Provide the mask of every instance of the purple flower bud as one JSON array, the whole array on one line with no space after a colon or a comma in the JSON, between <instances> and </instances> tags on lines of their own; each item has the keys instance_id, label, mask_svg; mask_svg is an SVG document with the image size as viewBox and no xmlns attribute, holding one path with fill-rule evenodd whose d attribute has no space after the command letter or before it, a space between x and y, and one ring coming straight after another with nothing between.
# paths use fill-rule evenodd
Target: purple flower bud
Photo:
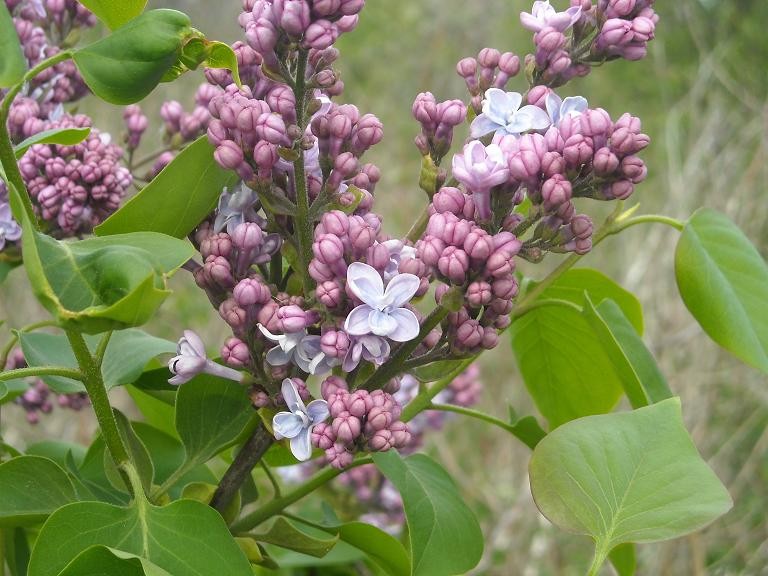
<instances>
[{"instance_id":1,"label":"purple flower bud","mask_svg":"<svg viewBox=\"0 0 768 576\"><path fill-rule=\"evenodd\" d=\"M370 247L367 252L366 259L366 263L380 271L382 271L386 269L390 262L390 256L389 249L384 244L378 243Z\"/></svg>"},{"instance_id":2,"label":"purple flower bud","mask_svg":"<svg viewBox=\"0 0 768 576\"><path fill-rule=\"evenodd\" d=\"M472 319L468 319L460 324L456 331L456 337L455 344L460 348L468 350L471 350L479 347L482 342L484 331L482 327L477 320Z\"/></svg>"},{"instance_id":3,"label":"purple flower bud","mask_svg":"<svg viewBox=\"0 0 768 576\"><path fill-rule=\"evenodd\" d=\"M343 445L337 443L325 451L327 462L328 460L329 465L337 469L342 469L350 465L354 458L353 454L346 449Z\"/></svg>"},{"instance_id":4,"label":"purple flower bud","mask_svg":"<svg viewBox=\"0 0 768 576\"><path fill-rule=\"evenodd\" d=\"M287 134L285 122L280 115L273 113L266 113L260 115L257 119L255 128L255 132L258 137L271 143L277 145L289 145L290 141Z\"/></svg>"},{"instance_id":5,"label":"purple flower bud","mask_svg":"<svg viewBox=\"0 0 768 576\"><path fill-rule=\"evenodd\" d=\"M371 147L379 143L383 136L383 125L377 117L371 114L366 114L356 123L351 135L351 145L353 150L358 156Z\"/></svg>"},{"instance_id":6,"label":"purple flower bud","mask_svg":"<svg viewBox=\"0 0 768 576\"><path fill-rule=\"evenodd\" d=\"M264 235L259 225L253 222L247 222L237 225L232 234L231 238L235 247L242 251L247 252L259 249L262 245L264 240Z\"/></svg>"},{"instance_id":7,"label":"purple flower bud","mask_svg":"<svg viewBox=\"0 0 768 576\"><path fill-rule=\"evenodd\" d=\"M636 0L609 0L606 7L604 8L604 12L607 18L622 18L630 15L635 9Z\"/></svg>"},{"instance_id":8,"label":"purple flower bud","mask_svg":"<svg viewBox=\"0 0 768 576\"><path fill-rule=\"evenodd\" d=\"M312 430L311 437L313 445L323 450L327 450L331 448L335 441L335 436L332 432L330 425L324 422L322 422L315 425Z\"/></svg>"},{"instance_id":9,"label":"purple flower bud","mask_svg":"<svg viewBox=\"0 0 768 576\"><path fill-rule=\"evenodd\" d=\"M343 261L344 257L344 246L338 236L331 234L322 234L313 242L312 249L315 257L320 262L333 268L336 264L342 263L346 269L346 266ZM344 274L345 270L340 273Z\"/></svg>"},{"instance_id":10,"label":"purple flower bud","mask_svg":"<svg viewBox=\"0 0 768 576\"><path fill-rule=\"evenodd\" d=\"M566 38L563 33L550 26L548 26L534 34L534 41L537 47L547 52L551 53L563 47L566 42Z\"/></svg>"},{"instance_id":11,"label":"purple flower bud","mask_svg":"<svg viewBox=\"0 0 768 576\"><path fill-rule=\"evenodd\" d=\"M204 275L209 278L216 284L224 288L230 288L234 286L235 282L232 276L232 272L229 261L223 257L217 256L207 258L203 267Z\"/></svg>"},{"instance_id":12,"label":"purple flower bud","mask_svg":"<svg viewBox=\"0 0 768 576\"><path fill-rule=\"evenodd\" d=\"M454 246L448 246L442 253L438 261L437 266L442 274L456 284L463 284L469 267L469 258L464 251Z\"/></svg>"},{"instance_id":13,"label":"purple flower bud","mask_svg":"<svg viewBox=\"0 0 768 576\"><path fill-rule=\"evenodd\" d=\"M467 237L474 228L473 224L467 220L459 219L447 222L442 237L446 244L458 247L462 247Z\"/></svg>"},{"instance_id":14,"label":"purple flower bud","mask_svg":"<svg viewBox=\"0 0 768 576\"><path fill-rule=\"evenodd\" d=\"M432 204L438 213L443 213L448 212L458 216L462 213L465 201L465 196L459 189L451 187L442 187L433 197Z\"/></svg>"},{"instance_id":15,"label":"purple flower bud","mask_svg":"<svg viewBox=\"0 0 768 576\"><path fill-rule=\"evenodd\" d=\"M245 326L247 319L247 312L233 299L227 299L219 305L219 313L223 320L234 329L237 330Z\"/></svg>"},{"instance_id":16,"label":"purple flower bud","mask_svg":"<svg viewBox=\"0 0 768 576\"><path fill-rule=\"evenodd\" d=\"M604 109L599 108L597 109L590 109L575 118L580 119L582 133L586 136L596 137L597 136L606 136L610 135L613 124L609 115Z\"/></svg>"},{"instance_id":17,"label":"purple flower bud","mask_svg":"<svg viewBox=\"0 0 768 576\"><path fill-rule=\"evenodd\" d=\"M445 244L441 239L431 235L427 235L420 240L417 246L417 253L419 258L428 266L433 267L437 266L440 257L445 249Z\"/></svg>"},{"instance_id":18,"label":"purple flower bud","mask_svg":"<svg viewBox=\"0 0 768 576\"><path fill-rule=\"evenodd\" d=\"M467 109L465 104L460 100L449 100L438 104L436 112L436 118L438 123L442 123L452 127L462 124L466 120Z\"/></svg>"},{"instance_id":19,"label":"purple flower bud","mask_svg":"<svg viewBox=\"0 0 768 576\"><path fill-rule=\"evenodd\" d=\"M510 275L511 276L496 278L492 284L492 291L494 296L499 299L507 300L511 300L518 294L518 283L514 276Z\"/></svg>"},{"instance_id":20,"label":"purple flower bud","mask_svg":"<svg viewBox=\"0 0 768 576\"><path fill-rule=\"evenodd\" d=\"M308 326L312 324L315 319L313 315L307 312L300 307L295 305L291 305L280 307L277 311L277 318L284 333L290 333L299 332L303 330Z\"/></svg>"},{"instance_id":21,"label":"purple flower bud","mask_svg":"<svg viewBox=\"0 0 768 576\"><path fill-rule=\"evenodd\" d=\"M321 349L323 353L332 358L344 359L349 349L350 341L345 331L329 330L322 335L321 340Z\"/></svg>"},{"instance_id":22,"label":"purple flower bud","mask_svg":"<svg viewBox=\"0 0 768 576\"><path fill-rule=\"evenodd\" d=\"M494 68L498 66L501 57L501 53L497 50L492 48L483 48L478 55L477 61L481 67L486 68Z\"/></svg>"},{"instance_id":23,"label":"purple flower bud","mask_svg":"<svg viewBox=\"0 0 768 576\"><path fill-rule=\"evenodd\" d=\"M257 321L272 332L279 332L281 328L280 322L277 318L277 310L279 309L279 305L275 301L270 301L263 306L259 311L257 315Z\"/></svg>"},{"instance_id":24,"label":"purple flower bud","mask_svg":"<svg viewBox=\"0 0 768 576\"><path fill-rule=\"evenodd\" d=\"M621 159L621 171L624 177L636 184L646 179L648 170L643 160L636 156L631 155Z\"/></svg>"},{"instance_id":25,"label":"purple flower bud","mask_svg":"<svg viewBox=\"0 0 768 576\"><path fill-rule=\"evenodd\" d=\"M241 340L237 338L229 338L221 349L221 358L230 366L237 368L242 368L250 363L250 354L247 345Z\"/></svg>"},{"instance_id":26,"label":"purple flower bud","mask_svg":"<svg viewBox=\"0 0 768 576\"><path fill-rule=\"evenodd\" d=\"M601 176L606 176L612 174L618 169L620 161L618 157L607 147L603 147L596 151L593 160L593 168L596 175Z\"/></svg>"},{"instance_id":27,"label":"purple flower bud","mask_svg":"<svg viewBox=\"0 0 768 576\"><path fill-rule=\"evenodd\" d=\"M347 404L349 413L358 418L363 418L373 407L371 396L366 390L357 390L350 395Z\"/></svg>"},{"instance_id":28,"label":"purple flower bud","mask_svg":"<svg viewBox=\"0 0 768 576\"><path fill-rule=\"evenodd\" d=\"M388 428L394 419L390 408L383 406L374 406L369 411L367 417L365 428L365 432L369 435Z\"/></svg>"},{"instance_id":29,"label":"purple flower bud","mask_svg":"<svg viewBox=\"0 0 768 576\"><path fill-rule=\"evenodd\" d=\"M337 376L330 376L324 380L321 385L321 395L324 399L329 400L331 395L340 391L347 392L348 388L346 381Z\"/></svg>"},{"instance_id":30,"label":"purple flower bud","mask_svg":"<svg viewBox=\"0 0 768 576\"><path fill-rule=\"evenodd\" d=\"M368 441L369 448L374 451L386 451L394 447L394 441L392 432L388 429L382 429L375 432Z\"/></svg>"},{"instance_id":31,"label":"purple flower bud","mask_svg":"<svg viewBox=\"0 0 768 576\"><path fill-rule=\"evenodd\" d=\"M608 185L607 184L605 193L608 198L613 198L623 200L629 197L634 190L634 184L629 180L620 180Z\"/></svg>"},{"instance_id":32,"label":"purple flower bud","mask_svg":"<svg viewBox=\"0 0 768 576\"><path fill-rule=\"evenodd\" d=\"M431 92L423 92L417 96L412 106L412 116L424 127L427 132L433 131L438 121L437 104L435 97Z\"/></svg>"},{"instance_id":33,"label":"purple flower bud","mask_svg":"<svg viewBox=\"0 0 768 576\"><path fill-rule=\"evenodd\" d=\"M475 281L468 286L466 293L466 298L469 305L473 308L479 308L489 303L492 298L491 285L483 281Z\"/></svg>"},{"instance_id":34,"label":"purple flower bud","mask_svg":"<svg viewBox=\"0 0 768 576\"><path fill-rule=\"evenodd\" d=\"M489 257L494 248L492 240L489 234L480 228L477 228L469 233L465 239L463 245L465 252L474 260L483 261Z\"/></svg>"},{"instance_id":35,"label":"purple flower bud","mask_svg":"<svg viewBox=\"0 0 768 576\"><path fill-rule=\"evenodd\" d=\"M301 36L306 28L308 27L311 21L309 4L304 0L283 0L282 5L282 12L279 16L279 24L289 35L296 36Z\"/></svg>"},{"instance_id":36,"label":"purple flower bud","mask_svg":"<svg viewBox=\"0 0 768 576\"><path fill-rule=\"evenodd\" d=\"M362 218L358 216L353 216L349 218L349 237L352 248L356 251L361 254L365 253L375 240L376 236L376 231Z\"/></svg>"},{"instance_id":37,"label":"purple flower bud","mask_svg":"<svg viewBox=\"0 0 768 576\"><path fill-rule=\"evenodd\" d=\"M592 140L580 134L575 134L566 140L562 155L565 160L567 168L571 169L575 169L587 163L593 157L593 147Z\"/></svg>"},{"instance_id":38,"label":"purple flower bud","mask_svg":"<svg viewBox=\"0 0 768 576\"><path fill-rule=\"evenodd\" d=\"M237 169L244 160L244 156L240 147L234 142L230 140L225 140L217 147L214 156L216 160L223 168L233 170Z\"/></svg>"},{"instance_id":39,"label":"purple flower bud","mask_svg":"<svg viewBox=\"0 0 768 576\"><path fill-rule=\"evenodd\" d=\"M332 429L332 433L337 437L337 442L349 445L354 443L356 439L360 436L362 429L362 425L360 419L351 415L347 410L335 417L331 425Z\"/></svg>"},{"instance_id":40,"label":"purple flower bud","mask_svg":"<svg viewBox=\"0 0 768 576\"><path fill-rule=\"evenodd\" d=\"M338 38L339 32L336 26L328 20L320 19L310 24L305 31L303 44L309 48L313 48L317 50L322 50L331 46Z\"/></svg>"},{"instance_id":41,"label":"purple flower bud","mask_svg":"<svg viewBox=\"0 0 768 576\"><path fill-rule=\"evenodd\" d=\"M546 211L551 211L560 205L570 200L572 193L572 186L569 180L560 174L556 174L551 178L545 181L542 186L542 197L544 201L544 207Z\"/></svg>"},{"instance_id":42,"label":"purple flower bud","mask_svg":"<svg viewBox=\"0 0 768 576\"><path fill-rule=\"evenodd\" d=\"M496 329L490 326L485 326L483 333L483 337L481 343L482 348L488 350L495 348L498 344L499 340L499 336ZM465 400L462 402L457 401L457 404L464 405L467 401Z\"/></svg>"},{"instance_id":43,"label":"purple flower bud","mask_svg":"<svg viewBox=\"0 0 768 576\"><path fill-rule=\"evenodd\" d=\"M254 305L267 303L271 298L271 293L268 287L260 281L254 278L246 278L238 283L233 290L233 297L238 304L243 307Z\"/></svg>"},{"instance_id":44,"label":"purple flower bud","mask_svg":"<svg viewBox=\"0 0 768 576\"><path fill-rule=\"evenodd\" d=\"M321 233L333 234L340 237L346 236L349 229L349 218L345 213L339 210L333 210L322 215L320 223L316 230L316 234Z\"/></svg>"}]
</instances>

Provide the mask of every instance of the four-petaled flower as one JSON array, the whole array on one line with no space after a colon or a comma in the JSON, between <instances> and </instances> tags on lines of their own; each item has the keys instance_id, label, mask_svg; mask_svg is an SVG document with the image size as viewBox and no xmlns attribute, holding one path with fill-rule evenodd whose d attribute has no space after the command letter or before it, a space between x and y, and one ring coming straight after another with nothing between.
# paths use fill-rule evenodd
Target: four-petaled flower
<instances>
[{"instance_id":1,"label":"four-petaled flower","mask_svg":"<svg viewBox=\"0 0 768 576\"><path fill-rule=\"evenodd\" d=\"M266 361L273 366L281 366L293 362L303 371L309 374L320 375L328 373L334 365L338 364L338 360L327 356L321 350L321 337L316 335L309 335L306 330L281 335L272 333L259 323L258 328L266 338L278 344L267 352Z\"/></svg>"},{"instance_id":2,"label":"four-petaled flower","mask_svg":"<svg viewBox=\"0 0 768 576\"><path fill-rule=\"evenodd\" d=\"M354 262L347 269L347 284L353 294L364 303L353 309L347 317L344 326L347 333L353 336L361 336L369 334L386 337L399 342L405 342L413 339L418 335L420 327L419 321L412 311L402 306L410 300L419 288L420 280L416 275L406 273L395 275L388 283L385 289L382 277L376 269L367 264Z\"/></svg>"},{"instance_id":3,"label":"four-petaled flower","mask_svg":"<svg viewBox=\"0 0 768 576\"><path fill-rule=\"evenodd\" d=\"M527 29L534 32L539 32L544 28L549 26L561 32L563 32L577 22L581 15L581 7L571 7L563 12L557 12L555 8L551 6L549 0L542 1L538 0L534 2L531 13L521 12L520 17L521 24Z\"/></svg>"},{"instance_id":4,"label":"four-petaled flower","mask_svg":"<svg viewBox=\"0 0 768 576\"><path fill-rule=\"evenodd\" d=\"M239 189L233 192L226 191L221 194L214 223L214 232L220 232L226 228L227 233L232 235L237 226L245 222L256 222L260 224L261 219L257 214L254 208L258 200L258 196L256 192L243 183L241 183Z\"/></svg>"},{"instance_id":5,"label":"four-petaled flower","mask_svg":"<svg viewBox=\"0 0 768 576\"><path fill-rule=\"evenodd\" d=\"M563 100L554 92L550 92L546 98L546 104L547 112L551 120L553 126L558 126L561 120L567 117L578 116L584 113L588 108L588 102L583 96L567 97Z\"/></svg>"},{"instance_id":6,"label":"four-petaled flower","mask_svg":"<svg viewBox=\"0 0 768 576\"><path fill-rule=\"evenodd\" d=\"M521 94L516 92L506 92L497 88L491 88L486 91L482 107L482 113L475 118L471 125L471 138L479 138L494 131L498 135L510 134L517 136L531 130L543 130L549 127L551 122L547 113L537 106L527 105L520 107L523 98Z\"/></svg>"},{"instance_id":7,"label":"four-petaled flower","mask_svg":"<svg viewBox=\"0 0 768 576\"><path fill-rule=\"evenodd\" d=\"M281 389L282 394L289 411L278 412L273 418L273 431L276 439L289 438L291 451L298 460L305 461L311 457L312 450L311 441L311 432L313 427L327 419L329 414L326 400L316 399L305 406L294 384L291 379L285 379L282 384Z\"/></svg>"},{"instance_id":8,"label":"four-petaled flower","mask_svg":"<svg viewBox=\"0 0 768 576\"><path fill-rule=\"evenodd\" d=\"M342 370L346 372L350 372L358 366L361 359L380 365L387 359L390 353L390 345L386 339L372 334L362 335L364 336L351 337L351 342L347 353L342 364Z\"/></svg>"},{"instance_id":9,"label":"four-petaled flower","mask_svg":"<svg viewBox=\"0 0 768 576\"><path fill-rule=\"evenodd\" d=\"M453 176L467 187L472 192L476 207L481 219L488 220L491 216L490 189L507 181L509 177L509 170L506 158L501 148L496 143L485 146L478 140L473 140L464 148L463 153L454 155L452 163Z\"/></svg>"},{"instance_id":10,"label":"four-petaled flower","mask_svg":"<svg viewBox=\"0 0 768 576\"><path fill-rule=\"evenodd\" d=\"M403 243L400 239L392 239L382 242L389 252L390 260L383 273L384 282L388 282L398 274L400 263L404 258L416 258L416 249Z\"/></svg>"},{"instance_id":11,"label":"four-petaled flower","mask_svg":"<svg viewBox=\"0 0 768 576\"><path fill-rule=\"evenodd\" d=\"M206 373L238 382L242 381L242 374L236 370L216 363L207 358L204 344L196 333L190 330L185 330L182 338L177 343L177 356L171 358L167 366L174 376L167 381L171 384L179 385L187 382L200 373Z\"/></svg>"},{"instance_id":12,"label":"four-petaled flower","mask_svg":"<svg viewBox=\"0 0 768 576\"><path fill-rule=\"evenodd\" d=\"M20 239L22 234L22 231L18 223L12 217L10 206L9 204L0 202L0 251L4 248L6 241L16 241Z\"/></svg>"}]
</instances>

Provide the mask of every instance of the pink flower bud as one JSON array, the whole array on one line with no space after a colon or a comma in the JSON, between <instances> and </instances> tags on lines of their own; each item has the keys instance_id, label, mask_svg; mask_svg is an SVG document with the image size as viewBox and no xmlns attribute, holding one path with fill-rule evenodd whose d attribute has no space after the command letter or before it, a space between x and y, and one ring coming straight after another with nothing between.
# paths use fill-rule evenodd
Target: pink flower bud
<instances>
[{"instance_id":1,"label":"pink flower bud","mask_svg":"<svg viewBox=\"0 0 768 576\"><path fill-rule=\"evenodd\" d=\"M508 276L494 279L492 286L493 297L494 296L499 299L507 300L511 300L518 294L518 285L517 281L513 275Z\"/></svg>"},{"instance_id":2,"label":"pink flower bud","mask_svg":"<svg viewBox=\"0 0 768 576\"><path fill-rule=\"evenodd\" d=\"M619 166L619 159L608 147L603 147L596 151L593 160L593 168L596 175L601 176L606 176L615 172Z\"/></svg>"},{"instance_id":3,"label":"pink flower bud","mask_svg":"<svg viewBox=\"0 0 768 576\"><path fill-rule=\"evenodd\" d=\"M258 304L264 304L271 300L271 293L268 287L257 279L247 278L238 283L233 290L233 297L240 306L245 307Z\"/></svg>"},{"instance_id":4,"label":"pink flower bud","mask_svg":"<svg viewBox=\"0 0 768 576\"><path fill-rule=\"evenodd\" d=\"M214 153L215 160L224 168L233 170L238 168L244 159L243 153L239 146L234 142L229 140L225 140L217 147Z\"/></svg>"},{"instance_id":5,"label":"pink flower bud","mask_svg":"<svg viewBox=\"0 0 768 576\"><path fill-rule=\"evenodd\" d=\"M459 216L462 212L465 201L465 196L459 189L451 187L443 187L433 196L432 203L437 213L451 213Z\"/></svg>"},{"instance_id":6,"label":"pink flower bud","mask_svg":"<svg viewBox=\"0 0 768 576\"><path fill-rule=\"evenodd\" d=\"M368 441L369 448L374 451L386 451L390 449L394 446L393 436L391 431L387 429L382 429L375 432Z\"/></svg>"},{"instance_id":7,"label":"pink flower bud","mask_svg":"<svg viewBox=\"0 0 768 576\"><path fill-rule=\"evenodd\" d=\"M336 264L344 259L344 247L341 241L336 235L330 234L323 234L314 241L312 249L315 256L320 262L330 266Z\"/></svg>"},{"instance_id":8,"label":"pink flower bud","mask_svg":"<svg viewBox=\"0 0 768 576\"><path fill-rule=\"evenodd\" d=\"M343 359L349 350L350 342L348 335L343 331L329 330L322 335L321 340L321 349L328 357Z\"/></svg>"},{"instance_id":9,"label":"pink flower bud","mask_svg":"<svg viewBox=\"0 0 768 576\"><path fill-rule=\"evenodd\" d=\"M491 285L484 281L475 281L468 286L466 293L466 298L469 305L473 308L479 308L489 303L492 298Z\"/></svg>"},{"instance_id":10,"label":"pink flower bud","mask_svg":"<svg viewBox=\"0 0 768 576\"><path fill-rule=\"evenodd\" d=\"M245 310L239 306L234 299L227 299L219 305L219 313L222 318L228 324L235 330L239 329L245 326L247 319L247 314Z\"/></svg>"},{"instance_id":11,"label":"pink flower bud","mask_svg":"<svg viewBox=\"0 0 768 576\"><path fill-rule=\"evenodd\" d=\"M353 454L346 449L342 444L334 444L331 448L326 450L325 454L329 464L331 466L338 469L342 469L350 465L354 458Z\"/></svg>"},{"instance_id":12,"label":"pink flower bud","mask_svg":"<svg viewBox=\"0 0 768 576\"><path fill-rule=\"evenodd\" d=\"M327 450L331 448L335 441L335 436L332 432L330 424L323 422L317 424L312 428L311 439L314 446L323 450Z\"/></svg>"},{"instance_id":13,"label":"pink flower bud","mask_svg":"<svg viewBox=\"0 0 768 576\"><path fill-rule=\"evenodd\" d=\"M636 184L642 181L646 178L648 170L643 160L636 156L631 155L621 159L621 171L625 178Z\"/></svg>"},{"instance_id":14,"label":"pink flower bud","mask_svg":"<svg viewBox=\"0 0 768 576\"><path fill-rule=\"evenodd\" d=\"M324 281L319 283L316 290L316 297L325 307L332 309L337 308L344 302L344 293L341 287L337 281L332 280L330 281Z\"/></svg>"},{"instance_id":15,"label":"pink flower bud","mask_svg":"<svg viewBox=\"0 0 768 576\"><path fill-rule=\"evenodd\" d=\"M456 332L456 345L464 349L470 350L480 346L483 338L484 332L478 321L473 319L469 319L459 325L459 326Z\"/></svg>"},{"instance_id":16,"label":"pink flower bud","mask_svg":"<svg viewBox=\"0 0 768 576\"><path fill-rule=\"evenodd\" d=\"M288 333L298 332L306 328L307 326L312 324L312 317L300 307L295 305L280 307L277 311L277 318L280 323L281 328L283 332Z\"/></svg>"},{"instance_id":17,"label":"pink flower bud","mask_svg":"<svg viewBox=\"0 0 768 576\"><path fill-rule=\"evenodd\" d=\"M327 20L321 19L310 24L305 31L303 44L307 47L321 50L328 48L335 42L338 37L339 32L334 24Z\"/></svg>"},{"instance_id":18,"label":"pink flower bud","mask_svg":"<svg viewBox=\"0 0 768 576\"><path fill-rule=\"evenodd\" d=\"M333 434L336 434L337 442L345 444L352 444L360 434L362 427L360 419L351 415L347 410L335 417L331 425Z\"/></svg>"},{"instance_id":19,"label":"pink flower bud","mask_svg":"<svg viewBox=\"0 0 768 576\"><path fill-rule=\"evenodd\" d=\"M550 26L547 26L534 34L534 41L537 47L545 51L550 53L562 48L566 42L566 38L564 34L558 30Z\"/></svg>"},{"instance_id":20,"label":"pink flower bud","mask_svg":"<svg viewBox=\"0 0 768 576\"><path fill-rule=\"evenodd\" d=\"M469 258L464 251L454 246L448 246L442 253L438 261L437 266L442 274L456 284L463 284L469 267Z\"/></svg>"},{"instance_id":21,"label":"pink flower bud","mask_svg":"<svg viewBox=\"0 0 768 576\"><path fill-rule=\"evenodd\" d=\"M237 249L247 252L258 249L262 245L264 237L261 228L255 223L251 222L248 222L237 225L234 230L231 237L232 242Z\"/></svg>"},{"instance_id":22,"label":"pink flower bud","mask_svg":"<svg viewBox=\"0 0 768 576\"><path fill-rule=\"evenodd\" d=\"M476 228L466 236L463 245L464 251L474 260L483 261L489 257L494 248L491 236L486 232L480 228Z\"/></svg>"},{"instance_id":23,"label":"pink flower bud","mask_svg":"<svg viewBox=\"0 0 768 576\"><path fill-rule=\"evenodd\" d=\"M229 338L221 349L221 358L230 366L236 368L241 368L250 362L250 354L247 345L241 340L237 338Z\"/></svg>"},{"instance_id":24,"label":"pink flower bud","mask_svg":"<svg viewBox=\"0 0 768 576\"><path fill-rule=\"evenodd\" d=\"M332 395L340 391L347 392L348 388L346 381L337 376L330 376L324 380L321 385L321 396L328 401Z\"/></svg>"},{"instance_id":25,"label":"pink flower bud","mask_svg":"<svg viewBox=\"0 0 768 576\"><path fill-rule=\"evenodd\" d=\"M570 181L560 174L557 174L544 182L542 186L542 197L544 201L545 210L550 211L562 204L570 200L572 193L572 187Z\"/></svg>"}]
</instances>

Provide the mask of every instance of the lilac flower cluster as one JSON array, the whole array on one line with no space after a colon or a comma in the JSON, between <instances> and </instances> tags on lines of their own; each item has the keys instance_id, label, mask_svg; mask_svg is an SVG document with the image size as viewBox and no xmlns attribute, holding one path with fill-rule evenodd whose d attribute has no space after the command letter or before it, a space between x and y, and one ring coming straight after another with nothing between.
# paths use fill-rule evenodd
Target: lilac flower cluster
<instances>
[{"instance_id":1,"label":"lilac flower cluster","mask_svg":"<svg viewBox=\"0 0 768 576\"><path fill-rule=\"evenodd\" d=\"M467 113L466 105L460 100L450 100L438 103L432 93L426 92L418 95L413 105L412 110L413 117L421 124L422 131L415 141L417 147L424 156L431 155L433 161L437 164L448 152L452 144L454 128L460 125L465 121Z\"/></svg>"},{"instance_id":2,"label":"lilac flower cluster","mask_svg":"<svg viewBox=\"0 0 768 576\"><path fill-rule=\"evenodd\" d=\"M520 58L513 52L501 52L494 48L484 48L478 54L476 58L468 57L459 61L456 67L457 74L464 79L471 97L470 104L476 113L480 113L483 96L488 89L492 88L503 89L511 79L519 74L521 67Z\"/></svg>"},{"instance_id":3,"label":"lilac flower cluster","mask_svg":"<svg viewBox=\"0 0 768 576\"><path fill-rule=\"evenodd\" d=\"M120 163L123 153L121 148L110 143L110 136L93 129L82 143L70 146L41 144L33 145L19 161L19 167L37 213L46 223L51 234L60 237L76 236L86 234L118 208L132 181L131 173ZM91 127L90 119L83 115L64 115L54 121L45 121L30 115L21 125L32 133L59 128L80 127ZM28 101L27 105L32 109L35 103Z\"/></svg>"},{"instance_id":4,"label":"lilac flower cluster","mask_svg":"<svg viewBox=\"0 0 768 576\"><path fill-rule=\"evenodd\" d=\"M322 396L327 400L329 413L332 419L330 423L321 422L315 425L311 435L313 445L325 451L327 461L332 466L340 469L349 465L352 461L355 450L382 451L406 446L410 440L410 434L407 424L399 420L402 408L392 395L382 390L370 392L363 390L350 391L345 380L336 376L332 376L323 381L321 388Z\"/></svg>"},{"instance_id":5,"label":"lilac flower cluster","mask_svg":"<svg viewBox=\"0 0 768 576\"><path fill-rule=\"evenodd\" d=\"M571 0L571 6L565 11L559 12L547 1L536 0L530 13L523 12L520 18L523 26L534 32L535 53L526 56L526 65L530 67L536 83L556 87L575 77L588 75L592 66L613 59L639 60L645 57L648 43L653 37L658 17L653 9L654 0L598 0L596 5L590 0Z\"/></svg>"}]
</instances>

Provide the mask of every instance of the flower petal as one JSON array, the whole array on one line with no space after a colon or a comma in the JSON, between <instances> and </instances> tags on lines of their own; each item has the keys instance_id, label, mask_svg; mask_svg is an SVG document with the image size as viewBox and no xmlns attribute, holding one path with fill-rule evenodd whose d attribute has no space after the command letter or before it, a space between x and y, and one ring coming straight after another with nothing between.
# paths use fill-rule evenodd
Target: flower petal
<instances>
[{"instance_id":1,"label":"flower petal","mask_svg":"<svg viewBox=\"0 0 768 576\"><path fill-rule=\"evenodd\" d=\"M395 319L391 317L389 313L377 310L372 310L369 315L368 322L372 333L379 336L389 336L389 334L397 329L397 323Z\"/></svg>"},{"instance_id":2,"label":"flower petal","mask_svg":"<svg viewBox=\"0 0 768 576\"><path fill-rule=\"evenodd\" d=\"M564 99L560 108L560 118L564 118L567 116L576 116L585 112L588 107L588 102L583 96L577 96L573 97L568 97Z\"/></svg>"},{"instance_id":3,"label":"flower petal","mask_svg":"<svg viewBox=\"0 0 768 576\"><path fill-rule=\"evenodd\" d=\"M312 425L322 422L329 417L329 409L326 401L321 399L316 399L309 403L307 407L307 414L309 417Z\"/></svg>"},{"instance_id":4,"label":"flower petal","mask_svg":"<svg viewBox=\"0 0 768 576\"><path fill-rule=\"evenodd\" d=\"M533 15L525 12L521 12L520 17L520 21L523 27L529 30L534 32L538 32L542 30L545 26L543 22Z\"/></svg>"},{"instance_id":5,"label":"flower petal","mask_svg":"<svg viewBox=\"0 0 768 576\"><path fill-rule=\"evenodd\" d=\"M294 438L303 430L303 420L299 415L283 411L274 415L273 420L273 430L277 439L288 438Z\"/></svg>"},{"instance_id":6,"label":"flower petal","mask_svg":"<svg viewBox=\"0 0 768 576\"><path fill-rule=\"evenodd\" d=\"M274 342L279 342L285 336L272 334L265 326L259 323L257 327L266 338Z\"/></svg>"},{"instance_id":7,"label":"flower petal","mask_svg":"<svg viewBox=\"0 0 768 576\"><path fill-rule=\"evenodd\" d=\"M371 333L371 330L368 321L369 314L374 309L366 304L362 304L351 311L345 320L344 329L348 334L355 336L359 336Z\"/></svg>"},{"instance_id":8,"label":"flower petal","mask_svg":"<svg viewBox=\"0 0 768 576\"><path fill-rule=\"evenodd\" d=\"M543 130L547 128L551 125L551 120L547 112L536 106L530 105L526 105L519 110L518 115L523 115L527 116L530 129L537 130Z\"/></svg>"},{"instance_id":9,"label":"flower petal","mask_svg":"<svg viewBox=\"0 0 768 576\"><path fill-rule=\"evenodd\" d=\"M404 304L411 300L419 288L421 280L416 275L408 273L396 274L388 284L385 291L383 300L385 305L399 308Z\"/></svg>"},{"instance_id":10,"label":"flower petal","mask_svg":"<svg viewBox=\"0 0 768 576\"><path fill-rule=\"evenodd\" d=\"M282 350L281 346L275 346L267 352L266 361L272 366L282 366L290 363L293 354L288 353Z\"/></svg>"},{"instance_id":11,"label":"flower petal","mask_svg":"<svg viewBox=\"0 0 768 576\"><path fill-rule=\"evenodd\" d=\"M306 411L306 408L301 398L293 381L289 378L285 378L281 385L281 393L286 404L291 412Z\"/></svg>"},{"instance_id":12,"label":"flower petal","mask_svg":"<svg viewBox=\"0 0 768 576\"><path fill-rule=\"evenodd\" d=\"M546 109L552 123L556 125L559 121L560 117L560 112L563 101L557 94L551 91L547 95L545 101Z\"/></svg>"},{"instance_id":13,"label":"flower petal","mask_svg":"<svg viewBox=\"0 0 768 576\"><path fill-rule=\"evenodd\" d=\"M194 355L202 358L206 358L205 345L199 336L193 330L184 330L183 337L178 344L179 353L186 355Z\"/></svg>"},{"instance_id":14,"label":"flower petal","mask_svg":"<svg viewBox=\"0 0 768 576\"><path fill-rule=\"evenodd\" d=\"M359 262L354 262L347 268L347 281L350 288L357 298L367 304L375 308L384 293L384 287L382 278L376 269L367 264Z\"/></svg>"},{"instance_id":15,"label":"flower petal","mask_svg":"<svg viewBox=\"0 0 768 576\"><path fill-rule=\"evenodd\" d=\"M501 126L501 124L491 119L485 114L479 114L472 122L470 127L471 137L474 138L480 138L485 135L495 131Z\"/></svg>"},{"instance_id":16,"label":"flower petal","mask_svg":"<svg viewBox=\"0 0 768 576\"><path fill-rule=\"evenodd\" d=\"M418 319L412 311L405 308L398 308L392 312L390 316L396 321L397 328L393 332L389 334L389 339L399 342L404 342L412 340L419 334L420 328L420 324Z\"/></svg>"},{"instance_id":17,"label":"flower petal","mask_svg":"<svg viewBox=\"0 0 768 576\"><path fill-rule=\"evenodd\" d=\"M301 461L305 461L310 459L312 452L310 433L309 428L302 428L296 436L291 438L290 443L290 447L291 451L296 458Z\"/></svg>"}]
</instances>

